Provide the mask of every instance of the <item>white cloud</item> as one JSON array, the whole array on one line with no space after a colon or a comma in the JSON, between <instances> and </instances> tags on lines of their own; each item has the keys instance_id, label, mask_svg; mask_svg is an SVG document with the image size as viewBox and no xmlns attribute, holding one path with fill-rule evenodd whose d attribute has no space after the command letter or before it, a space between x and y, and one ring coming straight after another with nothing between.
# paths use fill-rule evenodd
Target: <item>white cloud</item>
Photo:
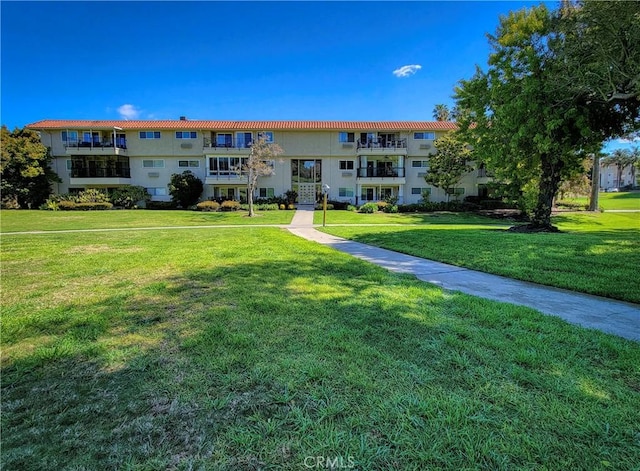
<instances>
[{"instance_id":1,"label":"white cloud","mask_svg":"<svg viewBox=\"0 0 640 471\"><path fill-rule=\"evenodd\" d=\"M622 144L630 144L640 142L640 135L636 135L638 136L633 136L630 138L620 138L616 139L616 142Z\"/></svg>"},{"instance_id":2,"label":"white cloud","mask_svg":"<svg viewBox=\"0 0 640 471\"><path fill-rule=\"evenodd\" d=\"M423 67L422 66L417 64L413 64L415 65L406 65L399 68L393 71L393 74L397 77L401 78L410 76L414 74L419 70Z\"/></svg>"},{"instance_id":3,"label":"white cloud","mask_svg":"<svg viewBox=\"0 0 640 471\"><path fill-rule=\"evenodd\" d=\"M135 107L134 105L130 104L124 104L117 109L117 110L123 120L134 120L139 118L140 114L140 110Z\"/></svg>"}]
</instances>

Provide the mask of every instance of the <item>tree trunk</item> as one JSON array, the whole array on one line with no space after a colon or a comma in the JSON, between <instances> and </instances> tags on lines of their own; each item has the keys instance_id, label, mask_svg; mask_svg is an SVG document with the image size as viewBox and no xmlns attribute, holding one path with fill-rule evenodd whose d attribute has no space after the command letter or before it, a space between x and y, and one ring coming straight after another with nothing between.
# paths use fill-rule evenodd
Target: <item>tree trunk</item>
<instances>
[{"instance_id":1,"label":"tree trunk","mask_svg":"<svg viewBox=\"0 0 640 471\"><path fill-rule=\"evenodd\" d=\"M589 206L588 211L597 211L599 206L599 202L598 200L599 196L600 164L599 165L600 159L598 153L594 153L593 160L592 178L591 187Z\"/></svg>"},{"instance_id":2,"label":"tree trunk","mask_svg":"<svg viewBox=\"0 0 640 471\"><path fill-rule=\"evenodd\" d=\"M551 225L551 217L553 201L559 187L561 179L560 171L562 166L561 162L555 162L554 159L548 156L542 156L541 160L542 164L542 172L539 187L539 191L537 204L531 219L530 227L534 230L544 230L555 231L558 229Z\"/></svg>"},{"instance_id":3,"label":"tree trunk","mask_svg":"<svg viewBox=\"0 0 640 471\"><path fill-rule=\"evenodd\" d=\"M252 170L249 170L247 190L247 197L249 208L249 212L248 217L253 217L255 216L253 204L253 195L257 181L257 177L254 177Z\"/></svg>"}]
</instances>

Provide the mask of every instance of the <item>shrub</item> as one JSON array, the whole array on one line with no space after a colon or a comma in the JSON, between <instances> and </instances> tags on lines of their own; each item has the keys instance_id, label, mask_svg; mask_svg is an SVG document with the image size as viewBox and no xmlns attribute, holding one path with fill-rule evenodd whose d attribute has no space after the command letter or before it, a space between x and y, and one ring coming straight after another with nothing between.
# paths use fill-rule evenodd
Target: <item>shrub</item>
<instances>
[{"instance_id":1,"label":"shrub","mask_svg":"<svg viewBox=\"0 0 640 471\"><path fill-rule=\"evenodd\" d=\"M385 201L379 201L375 203L377 206L377 210L380 211L384 211L384 209L390 204Z\"/></svg>"},{"instance_id":2,"label":"shrub","mask_svg":"<svg viewBox=\"0 0 640 471\"><path fill-rule=\"evenodd\" d=\"M175 202L171 201L150 201L146 204L147 209L154 210L172 210L177 209L177 206Z\"/></svg>"},{"instance_id":3,"label":"shrub","mask_svg":"<svg viewBox=\"0 0 640 471\"><path fill-rule=\"evenodd\" d=\"M280 204L279 207L280 210L284 210L286 209L286 205L284 204Z\"/></svg>"},{"instance_id":4,"label":"shrub","mask_svg":"<svg viewBox=\"0 0 640 471\"><path fill-rule=\"evenodd\" d=\"M203 182L195 175L191 171L187 170L180 174L172 174L169 186L169 193L171 196L173 201L184 208L191 206L196 204L202 193L204 188Z\"/></svg>"},{"instance_id":5,"label":"shrub","mask_svg":"<svg viewBox=\"0 0 640 471\"><path fill-rule=\"evenodd\" d=\"M218 211L220 207L220 204L215 201L205 201L201 202L196 205L196 209L200 211L209 211L207 212L214 211Z\"/></svg>"},{"instance_id":6,"label":"shrub","mask_svg":"<svg viewBox=\"0 0 640 471\"><path fill-rule=\"evenodd\" d=\"M80 210L107 210L113 208L113 204L109 202L81 202L79 203L75 203L75 209Z\"/></svg>"},{"instance_id":7,"label":"shrub","mask_svg":"<svg viewBox=\"0 0 640 471\"><path fill-rule=\"evenodd\" d=\"M63 210L75 210L76 208L76 203L72 201L67 200L63 200L57 203L58 209Z\"/></svg>"},{"instance_id":8,"label":"shrub","mask_svg":"<svg viewBox=\"0 0 640 471\"><path fill-rule=\"evenodd\" d=\"M151 197L147 192L145 188L141 186L126 186L122 187L116 188L111 195L110 199L112 204L115 206L123 207L127 209L133 208L138 202L142 201L146 202L150 201Z\"/></svg>"},{"instance_id":9,"label":"shrub","mask_svg":"<svg viewBox=\"0 0 640 471\"><path fill-rule=\"evenodd\" d=\"M231 200L227 200L222 203L220 207L221 212L222 211L237 211L241 209L241 206L239 202Z\"/></svg>"},{"instance_id":10,"label":"shrub","mask_svg":"<svg viewBox=\"0 0 640 471\"><path fill-rule=\"evenodd\" d=\"M350 203L348 202L332 200L328 200L328 204L329 204L333 205L334 209L339 210L346 210Z\"/></svg>"},{"instance_id":11,"label":"shrub","mask_svg":"<svg viewBox=\"0 0 640 471\"><path fill-rule=\"evenodd\" d=\"M295 209L295 205L291 203L288 205L288 209L290 210L294 210Z\"/></svg>"},{"instance_id":12,"label":"shrub","mask_svg":"<svg viewBox=\"0 0 640 471\"><path fill-rule=\"evenodd\" d=\"M318 210L323 210L324 207L323 204L316 204L315 209ZM333 204L331 204L327 203L327 210L331 210L335 209Z\"/></svg>"},{"instance_id":13,"label":"shrub","mask_svg":"<svg viewBox=\"0 0 640 471\"><path fill-rule=\"evenodd\" d=\"M295 203L296 199L297 201L298 194L296 191L292 190L289 190L285 192L285 198L288 203L291 204ZM288 208L291 209L293 208Z\"/></svg>"},{"instance_id":14,"label":"shrub","mask_svg":"<svg viewBox=\"0 0 640 471\"><path fill-rule=\"evenodd\" d=\"M348 211L357 211L357 207L353 205L349 204L346 209Z\"/></svg>"},{"instance_id":15,"label":"shrub","mask_svg":"<svg viewBox=\"0 0 640 471\"><path fill-rule=\"evenodd\" d=\"M77 194L75 202L78 203L110 203L109 195L105 191L98 189L90 189L92 188L82 191Z\"/></svg>"},{"instance_id":16,"label":"shrub","mask_svg":"<svg viewBox=\"0 0 640 471\"><path fill-rule=\"evenodd\" d=\"M371 202L363 205L359 208L359 213L364 213L371 214L377 211L378 207L379 206L375 203Z\"/></svg>"},{"instance_id":17,"label":"shrub","mask_svg":"<svg viewBox=\"0 0 640 471\"><path fill-rule=\"evenodd\" d=\"M390 205L385 206L384 211L386 213L398 213L398 206L394 204L395 205L388 204Z\"/></svg>"}]
</instances>

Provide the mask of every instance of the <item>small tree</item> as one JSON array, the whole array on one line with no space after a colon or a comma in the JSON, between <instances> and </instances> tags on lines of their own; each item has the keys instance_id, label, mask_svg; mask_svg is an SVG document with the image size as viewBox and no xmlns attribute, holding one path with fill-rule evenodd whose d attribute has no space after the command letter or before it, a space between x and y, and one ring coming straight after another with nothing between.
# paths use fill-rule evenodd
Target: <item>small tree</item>
<instances>
[{"instance_id":1,"label":"small tree","mask_svg":"<svg viewBox=\"0 0 640 471\"><path fill-rule=\"evenodd\" d=\"M191 206L196 204L204 188L203 182L188 169L181 174L172 174L169 186L169 192L173 201L184 208Z\"/></svg>"},{"instance_id":2,"label":"small tree","mask_svg":"<svg viewBox=\"0 0 640 471\"><path fill-rule=\"evenodd\" d=\"M275 158L284 152L280 146L274 143L268 142L266 136L260 135L257 140L252 143L249 157L242 167L243 172L247 175L247 194L249 206L249 217L255 216L253 204L254 202L254 196L257 186L258 178L264 176L272 175L274 171L273 165Z\"/></svg>"},{"instance_id":3,"label":"small tree","mask_svg":"<svg viewBox=\"0 0 640 471\"><path fill-rule=\"evenodd\" d=\"M451 190L458 184L463 174L472 169L468 163L471 159L471 152L466 143L460 140L456 134L452 132L434 141L434 144L437 150L436 154L430 156L429 163L429 170L424 178L427 183L433 186L444 189L447 195L448 202Z\"/></svg>"},{"instance_id":4,"label":"small tree","mask_svg":"<svg viewBox=\"0 0 640 471\"><path fill-rule=\"evenodd\" d=\"M23 208L32 207L38 207L43 204L51 193L51 183L61 181L56 173L51 169L50 165L52 158L47 148L41 143L40 138L36 132L26 129L16 129L12 132L8 131L7 127L3 125L1 129L1 150L0 171L2 202L2 206Z\"/></svg>"}]
</instances>

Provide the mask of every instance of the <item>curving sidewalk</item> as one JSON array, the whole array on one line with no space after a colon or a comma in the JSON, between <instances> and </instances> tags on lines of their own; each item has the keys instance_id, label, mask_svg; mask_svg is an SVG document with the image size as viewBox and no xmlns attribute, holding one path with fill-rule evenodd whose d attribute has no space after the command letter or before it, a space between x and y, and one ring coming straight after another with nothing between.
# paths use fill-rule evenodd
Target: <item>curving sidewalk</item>
<instances>
[{"instance_id":1,"label":"curving sidewalk","mask_svg":"<svg viewBox=\"0 0 640 471\"><path fill-rule=\"evenodd\" d=\"M420 280L434 284L446 289L494 300L531 307L545 314L557 316L571 323L588 328L596 329L635 341L640 342L640 305L604 298L512 279L406 255L333 236L316 230L313 222L314 206L299 206L288 229L295 235L336 249L395 272L413 274Z\"/></svg>"}]
</instances>

